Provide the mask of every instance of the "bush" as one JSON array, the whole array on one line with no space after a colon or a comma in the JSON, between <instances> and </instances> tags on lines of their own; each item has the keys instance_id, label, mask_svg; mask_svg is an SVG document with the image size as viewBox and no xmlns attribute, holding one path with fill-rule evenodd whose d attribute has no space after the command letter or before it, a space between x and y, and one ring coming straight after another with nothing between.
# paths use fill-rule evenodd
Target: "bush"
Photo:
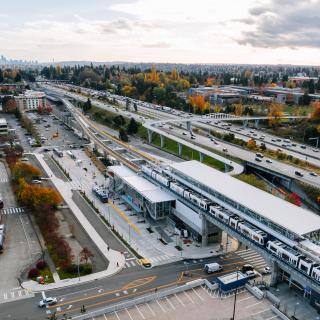
<instances>
[{"instance_id":1,"label":"bush","mask_svg":"<svg viewBox=\"0 0 320 320\"><path fill-rule=\"evenodd\" d=\"M82 270L83 274L87 275L92 273L92 264L84 264Z\"/></svg>"},{"instance_id":2,"label":"bush","mask_svg":"<svg viewBox=\"0 0 320 320\"><path fill-rule=\"evenodd\" d=\"M39 274L40 274L38 269L37 268L33 268L29 270L28 275L29 278L34 278L39 276Z\"/></svg>"},{"instance_id":3,"label":"bush","mask_svg":"<svg viewBox=\"0 0 320 320\"><path fill-rule=\"evenodd\" d=\"M39 270L44 270L42 269L46 268L47 264L45 261L42 260L40 261L36 264L36 268Z\"/></svg>"}]
</instances>

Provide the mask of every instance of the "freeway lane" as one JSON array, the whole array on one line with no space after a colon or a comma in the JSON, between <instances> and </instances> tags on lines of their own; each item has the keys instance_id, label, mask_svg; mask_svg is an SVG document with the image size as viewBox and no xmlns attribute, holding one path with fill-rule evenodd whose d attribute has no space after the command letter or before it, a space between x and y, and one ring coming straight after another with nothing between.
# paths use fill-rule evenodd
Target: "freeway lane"
<instances>
[{"instance_id":1,"label":"freeway lane","mask_svg":"<svg viewBox=\"0 0 320 320\"><path fill-rule=\"evenodd\" d=\"M186 269L186 265L182 262L180 262L150 269L141 269L128 273L124 270L119 274L113 277L95 281L87 284L47 292L46 295L58 298L58 304L48 308L40 309L37 304L41 298L41 293L32 298L13 302L0 305L0 319L31 320L42 320L46 318L49 312L56 312L60 315L66 314L69 315L79 314L82 305L84 305L88 311L106 306L145 294L152 292L156 289L164 289L170 286L184 283L199 278L205 277L212 279L220 275L230 272L243 264L245 260L236 254L232 254L227 258L216 258L203 261L189 261L188 270L193 276L191 277L182 275ZM205 261L218 262L225 267L221 273L208 276L202 271Z\"/></svg>"}]
</instances>

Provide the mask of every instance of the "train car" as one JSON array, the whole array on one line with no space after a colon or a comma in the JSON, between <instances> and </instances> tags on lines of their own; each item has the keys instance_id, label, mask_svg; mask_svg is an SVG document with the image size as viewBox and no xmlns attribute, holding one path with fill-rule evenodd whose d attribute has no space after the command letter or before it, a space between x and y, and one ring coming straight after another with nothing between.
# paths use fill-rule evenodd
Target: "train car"
<instances>
[{"instance_id":1,"label":"train car","mask_svg":"<svg viewBox=\"0 0 320 320\"><path fill-rule=\"evenodd\" d=\"M147 166L142 166L141 168L142 172L148 175L149 176L151 176L153 169Z\"/></svg>"},{"instance_id":2,"label":"train car","mask_svg":"<svg viewBox=\"0 0 320 320\"><path fill-rule=\"evenodd\" d=\"M171 182L169 186L170 189L182 196L184 195L184 193L185 189L182 186L175 182Z\"/></svg>"},{"instance_id":3,"label":"train car","mask_svg":"<svg viewBox=\"0 0 320 320\"><path fill-rule=\"evenodd\" d=\"M183 195L184 198L189 199L190 199L190 196L191 192L189 190L185 189Z\"/></svg>"},{"instance_id":4,"label":"train car","mask_svg":"<svg viewBox=\"0 0 320 320\"><path fill-rule=\"evenodd\" d=\"M202 199L200 202L200 207L205 210L207 211L211 202L209 201L211 200L206 199Z\"/></svg>"},{"instance_id":5,"label":"train car","mask_svg":"<svg viewBox=\"0 0 320 320\"><path fill-rule=\"evenodd\" d=\"M237 229L238 224L243 221L240 217L236 215L232 215L231 217L230 215L229 222L229 226L230 226L235 229Z\"/></svg>"},{"instance_id":6,"label":"train car","mask_svg":"<svg viewBox=\"0 0 320 320\"><path fill-rule=\"evenodd\" d=\"M318 264L316 265L314 265L311 272L310 276L318 282L320 282L320 265Z\"/></svg>"},{"instance_id":7,"label":"train car","mask_svg":"<svg viewBox=\"0 0 320 320\"><path fill-rule=\"evenodd\" d=\"M5 235L4 234L0 234L0 253L2 253L4 249L4 245Z\"/></svg>"},{"instance_id":8,"label":"train car","mask_svg":"<svg viewBox=\"0 0 320 320\"><path fill-rule=\"evenodd\" d=\"M314 265L316 265L316 263L311 260L310 259L303 256L299 259L298 264L299 271L300 270L304 273L308 275L310 275Z\"/></svg>"},{"instance_id":9,"label":"train car","mask_svg":"<svg viewBox=\"0 0 320 320\"><path fill-rule=\"evenodd\" d=\"M165 178L165 177L158 173L155 176L155 180L168 187L169 185L169 179Z\"/></svg>"},{"instance_id":10,"label":"train car","mask_svg":"<svg viewBox=\"0 0 320 320\"><path fill-rule=\"evenodd\" d=\"M268 239L268 235L262 231L255 227L249 223L245 222L240 222L238 225L238 231L240 232L247 237L263 246L265 246L267 243Z\"/></svg>"},{"instance_id":11,"label":"train car","mask_svg":"<svg viewBox=\"0 0 320 320\"><path fill-rule=\"evenodd\" d=\"M281 258L292 265L296 267L298 266L299 260L303 257L300 253L289 247L277 240L275 241L268 241L267 248L270 252Z\"/></svg>"},{"instance_id":12,"label":"train car","mask_svg":"<svg viewBox=\"0 0 320 320\"><path fill-rule=\"evenodd\" d=\"M228 224L229 223L229 219L232 214L230 213L226 210L219 210L221 211L217 211L216 216L216 218Z\"/></svg>"}]
</instances>

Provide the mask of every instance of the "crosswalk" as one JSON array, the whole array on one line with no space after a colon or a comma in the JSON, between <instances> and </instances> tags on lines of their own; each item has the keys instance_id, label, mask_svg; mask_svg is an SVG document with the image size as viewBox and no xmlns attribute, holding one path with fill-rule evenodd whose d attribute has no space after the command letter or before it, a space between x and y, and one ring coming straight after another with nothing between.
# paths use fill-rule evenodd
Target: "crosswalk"
<instances>
[{"instance_id":1,"label":"crosswalk","mask_svg":"<svg viewBox=\"0 0 320 320\"><path fill-rule=\"evenodd\" d=\"M174 261L172 260L173 258L169 256L165 255L160 255L158 256L157 256L149 258L148 259L151 263L152 266L154 266L176 261L178 259L174 258ZM139 266L139 264L136 258L132 257L126 257L126 261L124 267L124 268L128 268L132 267Z\"/></svg>"},{"instance_id":2,"label":"crosswalk","mask_svg":"<svg viewBox=\"0 0 320 320\"><path fill-rule=\"evenodd\" d=\"M17 214L21 214L25 213L25 209L21 207L12 207L8 208L5 208L0 211L0 213L4 215Z\"/></svg>"},{"instance_id":3,"label":"crosswalk","mask_svg":"<svg viewBox=\"0 0 320 320\"><path fill-rule=\"evenodd\" d=\"M249 248L246 250L241 250L236 252L236 254L242 258L246 263L250 263L252 266L258 270L262 270L264 268L268 266L262 256L253 250Z\"/></svg>"},{"instance_id":4,"label":"crosswalk","mask_svg":"<svg viewBox=\"0 0 320 320\"><path fill-rule=\"evenodd\" d=\"M5 183L9 181L7 172L5 166L1 161L0 164L0 183Z\"/></svg>"},{"instance_id":5,"label":"crosswalk","mask_svg":"<svg viewBox=\"0 0 320 320\"><path fill-rule=\"evenodd\" d=\"M34 293L28 290L20 288L16 288L9 291L0 293L0 303L10 302L11 301L21 299L34 297Z\"/></svg>"}]
</instances>

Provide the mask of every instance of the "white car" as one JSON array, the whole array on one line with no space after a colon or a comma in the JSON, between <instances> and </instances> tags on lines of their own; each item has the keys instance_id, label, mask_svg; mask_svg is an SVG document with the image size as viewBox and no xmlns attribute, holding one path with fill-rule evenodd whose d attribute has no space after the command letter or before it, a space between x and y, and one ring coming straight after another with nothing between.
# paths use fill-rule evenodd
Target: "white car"
<instances>
[{"instance_id":1,"label":"white car","mask_svg":"<svg viewBox=\"0 0 320 320\"><path fill-rule=\"evenodd\" d=\"M27 158L22 158L21 157L20 161L26 162L30 160Z\"/></svg>"},{"instance_id":2,"label":"white car","mask_svg":"<svg viewBox=\"0 0 320 320\"><path fill-rule=\"evenodd\" d=\"M254 270L249 270L245 272L245 274L248 278L252 278L256 277L258 273Z\"/></svg>"},{"instance_id":3,"label":"white car","mask_svg":"<svg viewBox=\"0 0 320 320\"><path fill-rule=\"evenodd\" d=\"M267 275L265 274L270 274L271 272L271 271L270 267L266 267L262 270L262 274Z\"/></svg>"},{"instance_id":4,"label":"white car","mask_svg":"<svg viewBox=\"0 0 320 320\"><path fill-rule=\"evenodd\" d=\"M53 297L49 297L45 298L41 300L40 301L38 305L40 306L38 307L44 307L54 305L57 303L57 298Z\"/></svg>"},{"instance_id":5,"label":"white car","mask_svg":"<svg viewBox=\"0 0 320 320\"><path fill-rule=\"evenodd\" d=\"M42 181L40 180L35 179L30 182L33 184L42 184Z\"/></svg>"},{"instance_id":6,"label":"white car","mask_svg":"<svg viewBox=\"0 0 320 320\"><path fill-rule=\"evenodd\" d=\"M266 159L267 164L268 163L272 163L272 160L270 159Z\"/></svg>"}]
</instances>

